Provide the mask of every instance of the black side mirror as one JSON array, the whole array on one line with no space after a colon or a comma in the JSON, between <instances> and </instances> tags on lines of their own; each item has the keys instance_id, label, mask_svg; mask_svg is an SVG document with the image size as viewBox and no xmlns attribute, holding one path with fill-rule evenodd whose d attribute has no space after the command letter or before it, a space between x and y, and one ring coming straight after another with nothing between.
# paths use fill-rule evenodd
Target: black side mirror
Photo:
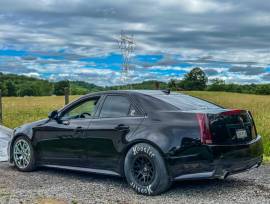
<instances>
[{"instance_id":1,"label":"black side mirror","mask_svg":"<svg viewBox=\"0 0 270 204\"><path fill-rule=\"evenodd\" d=\"M58 117L58 112L59 111L56 110L52 111L50 114L49 112L48 118L51 119L56 119L57 121Z\"/></svg>"}]
</instances>

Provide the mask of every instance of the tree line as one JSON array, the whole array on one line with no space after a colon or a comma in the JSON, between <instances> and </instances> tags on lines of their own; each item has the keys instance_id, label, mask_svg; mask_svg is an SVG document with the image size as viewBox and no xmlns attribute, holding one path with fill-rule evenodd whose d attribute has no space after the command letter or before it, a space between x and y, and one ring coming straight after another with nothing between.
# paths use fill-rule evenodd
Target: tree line
<instances>
[{"instance_id":1,"label":"tree line","mask_svg":"<svg viewBox=\"0 0 270 204\"><path fill-rule=\"evenodd\" d=\"M270 95L270 84L243 84L229 83L225 83L225 81L218 78L209 81L207 75L199 68L194 68L188 73L184 76L183 80L177 80L171 79L168 84L168 88L175 90L185 90L216 91L233 92L240 93L255 94L266 95Z\"/></svg>"},{"instance_id":2,"label":"tree line","mask_svg":"<svg viewBox=\"0 0 270 204\"><path fill-rule=\"evenodd\" d=\"M60 95L64 95L66 86L70 90L70 94L77 95L82 95L90 92L103 90L105 88L84 82L76 81L67 81L67 80L56 82L51 82L47 80L39 79L20 75L10 74L4 74L0 72L0 87L3 96L41 96Z\"/></svg>"},{"instance_id":3,"label":"tree line","mask_svg":"<svg viewBox=\"0 0 270 204\"><path fill-rule=\"evenodd\" d=\"M70 94L75 95L83 95L92 92L108 90L131 89L168 89L182 91L186 90L213 91L219 91L243 93L256 94L270 95L270 84L243 84L227 83L220 79L213 79L209 81L207 76L203 70L199 68L195 68L186 74L185 74L182 80L172 79L167 83L158 81L145 81L140 83L117 86L103 87L93 84L81 81L66 81L51 82L47 80L34 78L21 75L9 74L4 74L0 72L0 87L3 96L41 96L60 95L64 95L66 86L70 90Z\"/></svg>"}]
</instances>

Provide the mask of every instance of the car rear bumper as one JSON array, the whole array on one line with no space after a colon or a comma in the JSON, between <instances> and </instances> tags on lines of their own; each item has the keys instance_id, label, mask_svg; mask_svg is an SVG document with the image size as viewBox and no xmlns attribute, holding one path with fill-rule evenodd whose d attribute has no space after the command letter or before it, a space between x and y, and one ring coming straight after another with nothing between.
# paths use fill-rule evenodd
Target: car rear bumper
<instances>
[{"instance_id":1,"label":"car rear bumper","mask_svg":"<svg viewBox=\"0 0 270 204\"><path fill-rule=\"evenodd\" d=\"M191 147L185 154L181 153L178 155L168 158L168 161L171 175L174 180L192 179L215 178L224 178L230 175L246 171L250 169L255 167L259 167L262 162L263 158L263 150L262 141L260 135L257 138L253 140L246 144L236 145L208 145L206 146L202 145L199 147Z\"/></svg>"}]
</instances>

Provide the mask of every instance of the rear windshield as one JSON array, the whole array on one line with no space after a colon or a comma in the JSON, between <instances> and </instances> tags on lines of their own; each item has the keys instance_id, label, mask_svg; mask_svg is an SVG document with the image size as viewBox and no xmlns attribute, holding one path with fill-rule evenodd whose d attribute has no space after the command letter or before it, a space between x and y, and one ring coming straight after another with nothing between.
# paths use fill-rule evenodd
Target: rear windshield
<instances>
[{"instance_id":1,"label":"rear windshield","mask_svg":"<svg viewBox=\"0 0 270 204\"><path fill-rule=\"evenodd\" d=\"M167 95L162 94L158 95L153 95L153 97L157 98L170 104L182 110L191 110L210 109L218 109L222 108L222 107L195 97L190 96L182 94L171 94Z\"/></svg>"}]
</instances>

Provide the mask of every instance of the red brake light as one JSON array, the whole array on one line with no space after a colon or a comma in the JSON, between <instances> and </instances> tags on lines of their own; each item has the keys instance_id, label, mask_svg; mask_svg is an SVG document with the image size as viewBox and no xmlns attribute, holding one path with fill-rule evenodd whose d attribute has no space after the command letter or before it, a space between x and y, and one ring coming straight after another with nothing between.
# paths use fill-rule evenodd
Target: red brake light
<instances>
[{"instance_id":1,"label":"red brake light","mask_svg":"<svg viewBox=\"0 0 270 204\"><path fill-rule=\"evenodd\" d=\"M212 137L209 127L209 122L206 114L197 113L197 118L200 128L201 140L202 144L212 144Z\"/></svg>"},{"instance_id":2,"label":"red brake light","mask_svg":"<svg viewBox=\"0 0 270 204\"><path fill-rule=\"evenodd\" d=\"M222 112L222 115L230 116L231 115L237 115L241 113L243 111L241 110L237 109L233 109L225 112Z\"/></svg>"}]
</instances>

